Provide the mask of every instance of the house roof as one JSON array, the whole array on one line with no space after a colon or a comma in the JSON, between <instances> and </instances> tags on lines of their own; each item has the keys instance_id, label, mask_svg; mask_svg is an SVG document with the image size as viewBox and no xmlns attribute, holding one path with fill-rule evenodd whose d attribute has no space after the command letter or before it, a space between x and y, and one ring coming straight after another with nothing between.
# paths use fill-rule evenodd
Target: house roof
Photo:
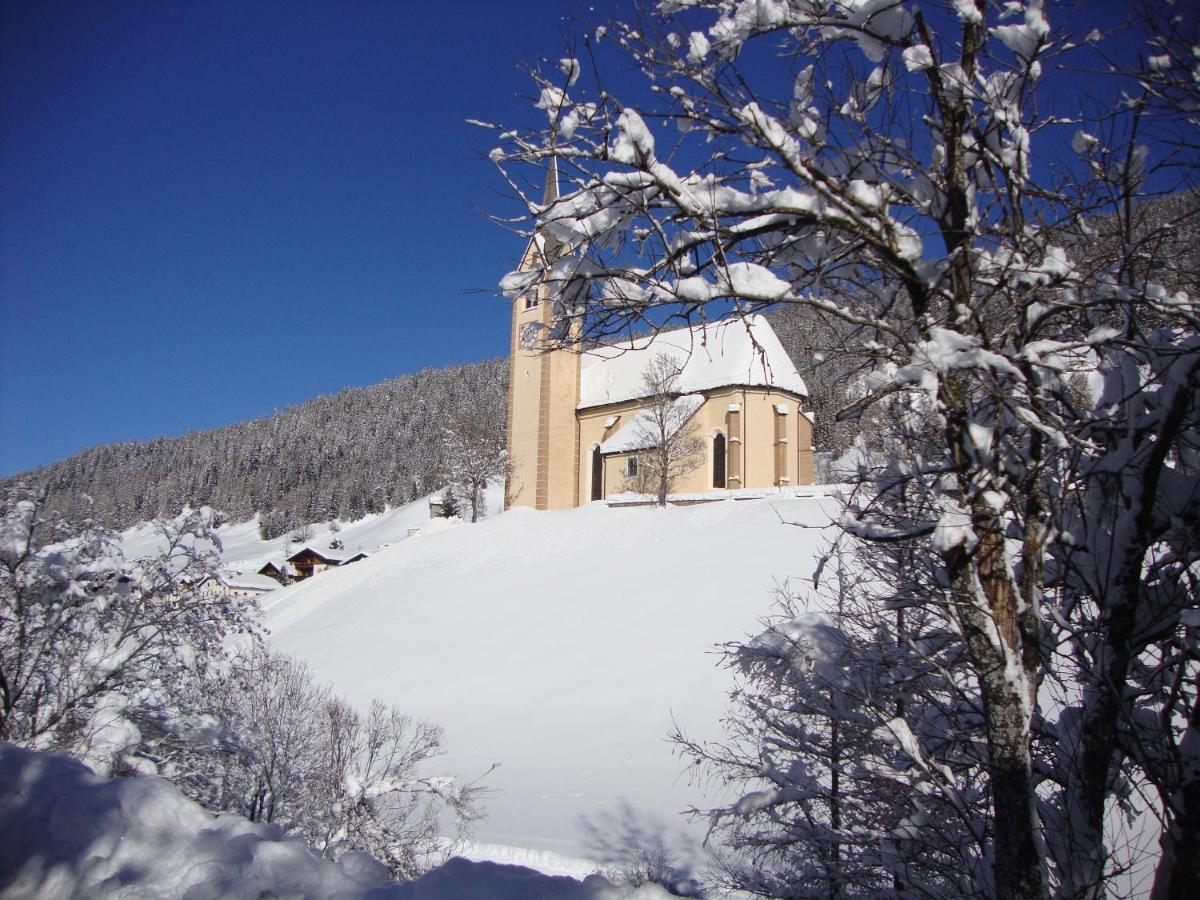
<instances>
[{"instance_id":1,"label":"house roof","mask_svg":"<svg viewBox=\"0 0 1200 900\"><path fill-rule=\"evenodd\" d=\"M682 328L588 350L581 360L579 409L639 399L646 395L642 375L649 363L660 353L670 356L680 368L677 391L686 394L732 385L778 388L800 396L807 396L807 387L765 316L757 314Z\"/></svg>"},{"instance_id":2,"label":"house roof","mask_svg":"<svg viewBox=\"0 0 1200 900\"><path fill-rule=\"evenodd\" d=\"M657 445L653 427L653 415L650 410L642 409L631 420L600 445L601 454L628 452L646 449ZM704 397L699 394L689 394L673 400L669 421L675 424L675 431L684 426L704 403Z\"/></svg>"},{"instance_id":3,"label":"house roof","mask_svg":"<svg viewBox=\"0 0 1200 900\"><path fill-rule=\"evenodd\" d=\"M334 557L308 546L304 546L286 559L289 563L306 554L310 554L318 558L321 562L326 563L339 564L344 557Z\"/></svg>"},{"instance_id":4,"label":"house roof","mask_svg":"<svg viewBox=\"0 0 1200 900\"><path fill-rule=\"evenodd\" d=\"M232 589L255 590L266 592L280 587L279 582L269 576L251 572L239 571L224 574L222 578L224 584Z\"/></svg>"}]
</instances>

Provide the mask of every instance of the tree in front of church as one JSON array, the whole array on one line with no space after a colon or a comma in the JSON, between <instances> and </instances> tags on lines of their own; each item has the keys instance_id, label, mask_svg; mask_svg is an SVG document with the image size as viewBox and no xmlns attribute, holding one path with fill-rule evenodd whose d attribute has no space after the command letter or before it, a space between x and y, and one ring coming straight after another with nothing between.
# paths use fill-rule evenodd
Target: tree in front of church
<instances>
[{"instance_id":1,"label":"tree in front of church","mask_svg":"<svg viewBox=\"0 0 1200 900\"><path fill-rule=\"evenodd\" d=\"M639 475L648 492L654 493L658 506L665 506L669 492L677 479L695 470L702 462L703 443L690 419L703 399L697 395L680 396L679 387L681 370L677 361L667 354L658 354L649 361L642 373L642 407L635 419L633 436L638 447Z\"/></svg>"}]
</instances>

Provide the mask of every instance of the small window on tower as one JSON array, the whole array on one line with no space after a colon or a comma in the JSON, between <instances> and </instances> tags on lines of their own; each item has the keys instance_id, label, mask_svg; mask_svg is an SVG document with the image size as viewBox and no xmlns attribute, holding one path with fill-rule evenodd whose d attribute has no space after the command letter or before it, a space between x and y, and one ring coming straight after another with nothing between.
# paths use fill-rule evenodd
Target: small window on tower
<instances>
[{"instance_id":1,"label":"small window on tower","mask_svg":"<svg viewBox=\"0 0 1200 900\"><path fill-rule=\"evenodd\" d=\"M539 305L539 300L536 294L525 295L524 300L524 309L527 310L535 308Z\"/></svg>"}]
</instances>

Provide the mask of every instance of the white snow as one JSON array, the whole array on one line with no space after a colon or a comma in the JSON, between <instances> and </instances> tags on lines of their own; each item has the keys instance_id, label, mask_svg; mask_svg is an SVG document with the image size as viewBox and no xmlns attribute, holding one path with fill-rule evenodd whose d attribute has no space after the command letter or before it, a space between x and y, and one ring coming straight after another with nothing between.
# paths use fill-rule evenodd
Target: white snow
<instances>
[{"instance_id":1,"label":"white snow","mask_svg":"<svg viewBox=\"0 0 1200 900\"><path fill-rule=\"evenodd\" d=\"M766 318L760 315L751 315L744 318L711 322L596 348L584 354L581 365L579 409L636 399L644 394L643 374L648 364L659 354L669 355L680 368L678 388L681 393L695 393L729 385L776 387L807 397L805 384Z\"/></svg>"},{"instance_id":2,"label":"white snow","mask_svg":"<svg viewBox=\"0 0 1200 900\"><path fill-rule=\"evenodd\" d=\"M346 853L336 863L322 858L298 839L284 837L276 826L252 823L236 815L213 815L183 796L169 781L152 776L104 780L70 757L27 751L0 743L0 896L30 900L60 900L64 898L227 898L282 897L417 900L661 900L669 895L657 886L617 887L589 872L571 872L579 878L549 876L525 867L455 858L414 881L401 884L389 881L385 867L361 853ZM510 861L519 862L527 858L515 852Z\"/></svg>"},{"instance_id":3,"label":"white snow","mask_svg":"<svg viewBox=\"0 0 1200 900\"><path fill-rule=\"evenodd\" d=\"M612 148L611 155L613 159L631 165L647 164L654 161L655 157L654 151L655 145L653 137L641 116L633 108L625 108L618 119L618 132Z\"/></svg>"},{"instance_id":4,"label":"white snow","mask_svg":"<svg viewBox=\"0 0 1200 900\"><path fill-rule=\"evenodd\" d=\"M601 453L618 453L646 449L657 445L656 427L653 415L650 410L641 410L630 421L599 446ZM704 396L696 394L688 394L673 400L665 419L668 425L675 424L672 434L685 425L703 404Z\"/></svg>"},{"instance_id":5,"label":"white snow","mask_svg":"<svg viewBox=\"0 0 1200 900\"><path fill-rule=\"evenodd\" d=\"M690 784L665 738L675 721L696 737L716 737L731 677L716 667L715 644L760 632L759 618L770 611L772 586L785 578L810 578L818 545L835 510L834 500L777 496L755 500L729 500L679 508L610 508L601 502L576 510L540 512L521 509L396 544L371 558L269 594L263 604L274 647L308 661L318 675L360 705L377 696L446 727L446 769L470 778L500 763L486 781L496 792L485 800L488 817L473 830L479 844L595 859L587 828L641 830L693 848L703 833L676 814L690 804L704 802L703 790Z\"/></svg>"},{"instance_id":6,"label":"white snow","mask_svg":"<svg viewBox=\"0 0 1200 900\"><path fill-rule=\"evenodd\" d=\"M348 551L362 548L370 557L260 597L274 647L308 661L319 677L363 707L377 696L446 728L445 770L470 779L501 763L485 782L496 791L483 802L489 816L475 828L466 856L578 877L603 857L588 829L641 831L685 849L680 862L698 864L703 831L677 813L706 799L702 789L690 784L665 737L676 721L695 737L717 737L731 677L716 667L715 644L759 633L777 581L809 578L836 504L832 498L767 492L730 492L727 499L687 507L592 506L540 514L520 508L469 526L456 520L429 520L426 500L314 534L305 542L319 548L336 537ZM221 528L227 568L280 556L281 541L260 541L254 521ZM145 525L123 535L127 553L151 552L156 538ZM488 509L499 508L499 489L491 490Z\"/></svg>"},{"instance_id":7,"label":"white snow","mask_svg":"<svg viewBox=\"0 0 1200 900\"><path fill-rule=\"evenodd\" d=\"M356 895L387 880L385 868L356 854L340 866L322 860L299 840L285 839L275 827L254 824L235 815L214 816L184 797L170 782L151 776L105 781L80 763L65 756L30 752L0 743L0 896L45 898L106 896L183 897L191 890L208 897L282 895L328 896L340 892Z\"/></svg>"},{"instance_id":8,"label":"white snow","mask_svg":"<svg viewBox=\"0 0 1200 900\"><path fill-rule=\"evenodd\" d=\"M1025 7L1025 20L1023 24L999 26L992 29L992 33L1015 54L1025 60L1033 60L1049 32L1049 25L1043 13L1040 0L1029 0Z\"/></svg>"},{"instance_id":9,"label":"white snow","mask_svg":"<svg viewBox=\"0 0 1200 900\"><path fill-rule=\"evenodd\" d=\"M974 0L953 0L953 4L958 15L964 22L976 24L980 24L983 20L982 14L976 6Z\"/></svg>"},{"instance_id":10,"label":"white snow","mask_svg":"<svg viewBox=\"0 0 1200 900\"><path fill-rule=\"evenodd\" d=\"M559 68L567 77L567 86L570 87L574 85L578 79L581 72L580 64L578 60L572 57L568 57L559 60Z\"/></svg>"},{"instance_id":11,"label":"white snow","mask_svg":"<svg viewBox=\"0 0 1200 900\"><path fill-rule=\"evenodd\" d=\"M440 493L351 522L337 522L337 531L331 530L329 522L312 524L312 534L302 542L292 543L286 535L265 541L259 536L257 520L223 526L215 530L222 543L221 558L225 582L240 584L258 580L250 577L268 561L280 562L307 544L321 554L345 559L361 551L371 554L407 538L413 529L427 528L434 524L429 520L429 499L440 497ZM162 538L152 524L144 523L120 534L121 547L127 558L133 559L153 554L162 547ZM498 512L502 505L502 488L495 486L488 490L486 504L489 512ZM339 550L329 546L335 539L343 544Z\"/></svg>"},{"instance_id":12,"label":"white snow","mask_svg":"<svg viewBox=\"0 0 1200 900\"><path fill-rule=\"evenodd\" d=\"M918 44L904 50L902 55L906 68L910 71L919 71L934 67L934 60L930 48L924 44Z\"/></svg>"}]
</instances>

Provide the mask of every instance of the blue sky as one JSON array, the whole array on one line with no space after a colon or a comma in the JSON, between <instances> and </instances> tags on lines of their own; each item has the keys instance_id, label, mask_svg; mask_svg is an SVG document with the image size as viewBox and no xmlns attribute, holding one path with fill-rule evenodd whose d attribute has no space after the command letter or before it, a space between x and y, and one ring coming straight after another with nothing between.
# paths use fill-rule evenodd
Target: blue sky
<instances>
[{"instance_id":1,"label":"blue sky","mask_svg":"<svg viewBox=\"0 0 1200 900\"><path fill-rule=\"evenodd\" d=\"M544 0L449 2L107 2L9 2L3 4L0 60L0 475L50 462L97 443L183 433L251 418L346 386L368 384L426 367L478 360L507 353L507 306L490 291L522 250L518 241L480 212L506 211L502 182L485 156L492 138L463 119L528 120L522 61L562 54L565 4Z\"/></svg>"},{"instance_id":2,"label":"blue sky","mask_svg":"<svg viewBox=\"0 0 1200 900\"><path fill-rule=\"evenodd\" d=\"M51 462L95 444L181 434L256 417L344 387L369 384L426 367L481 360L507 353L508 306L493 290L522 250L522 242L483 214L514 212L487 154L495 135L465 124L467 118L535 125L542 120L525 97L532 87L520 64L563 56L575 13L590 21L610 15L617 4L534 0L451 0L439 5L397 0L251 0L90 0L8 0L0 6L0 476ZM1089 0L1055 9L1083 31L1119 20L1123 6L1115 0ZM1047 78L1048 98L1069 84L1103 107L1102 88L1078 73Z\"/></svg>"}]
</instances>

